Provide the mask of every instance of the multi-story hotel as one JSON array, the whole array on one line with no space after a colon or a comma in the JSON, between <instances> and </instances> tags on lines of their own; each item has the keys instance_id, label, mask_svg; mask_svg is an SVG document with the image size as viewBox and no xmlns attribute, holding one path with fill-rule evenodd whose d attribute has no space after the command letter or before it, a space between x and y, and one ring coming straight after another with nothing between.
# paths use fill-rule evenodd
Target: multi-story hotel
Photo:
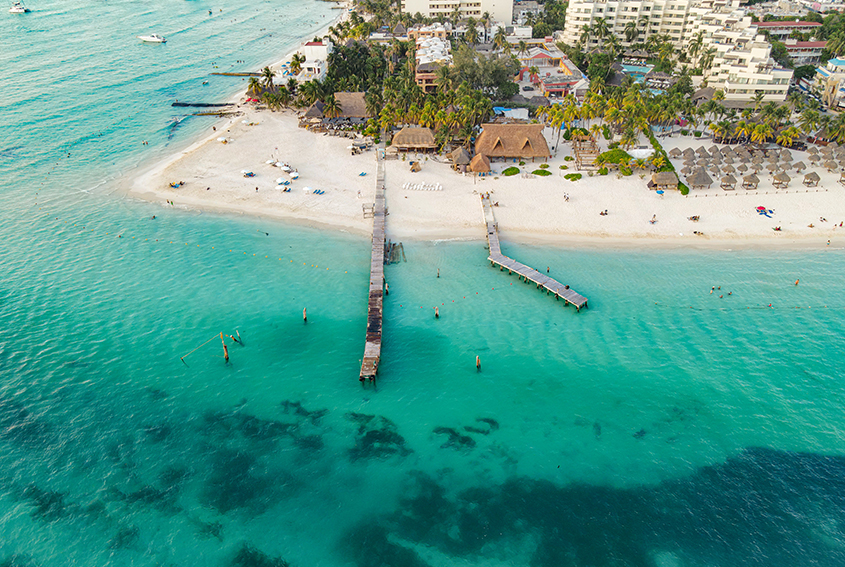
<instances>
[{"instance_id":1,"label":"multi-story hotel","mask_svg":"<svg viewBox=\"0 0 845 567\"><path fill-rule=\"evenodd\" d=\"M700 35L702 42L700 53L714 49L713 62L705 72L708 85L723 90L727 100L748 101L761 91L765 101L784 101L793 71L780 68L771 57L771 47L736 0L571 0L568 7L565 27L562 39L567 45L574 45L580 40L585 26L594 27L598 18L603 18L609 33L619 38L624 45L643 42L652 35L668 36L679 50L685 50ZM631 41L626 41L625 32L633 22L639 34ZM588 47L597 46L601 40L592 33Z\"/></svg>"},{"instance_id":2,"label":"multi-story hotel","mask_svg":"<svg viewBox=\"0 0 845 567\"><path fill-rule=\"evenodd\" d=\"M513 0L402 0L402 12L413 14L419 13L427 17L436 18L440 16L450 17L457 9L463 17L481 18L484 13L488 13L493 20L507 24L511 23L513 16Z\"/></svg>"}]
</instances>

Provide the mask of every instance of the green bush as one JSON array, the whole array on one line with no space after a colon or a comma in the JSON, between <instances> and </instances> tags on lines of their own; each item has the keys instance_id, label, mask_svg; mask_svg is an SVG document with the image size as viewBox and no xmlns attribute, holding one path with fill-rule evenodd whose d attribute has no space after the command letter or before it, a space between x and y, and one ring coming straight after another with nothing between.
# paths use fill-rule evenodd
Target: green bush
<instances>
[{"instance_id":1,"label":"green bush","mask_svg":"<svg viewBox=\"0 0 845 567\"><path fill-rule=\"evenodd\" d=\"M632 175L633 172L631 168L624 166L623 165L620 169L620 173L624 176L628 176Z\"/></svg>"},{"instance_id":2,"label":"green bush","mask_svg":"<svg viewBox=\"0 0 845 567\"><path fill-rule=\"evenodd\" d=\"M553 174L549 171L545 169L537 169L532 172L532 174L539 176L549 176Z\"/></svg>"},{"instance_id":3,"label":"green bush","mask_svg":"<svg viewBox=\"0 0 845 567\"><path fill-rule=\"evenodd\" d=\"M689 131L690 130L685 129L681 129L680 132L683 135L688 135Z\"/></svg>"},{"instance_id":4,"label":"green bush","mask_svg":"<svg viewBox=\"0 0 845 567\"><path fill-rule=\"evenodd\" d=\"M617 148L602 153L597 157L602 163L617 164L631 160L632 156L623 150Z\"/></svg>"},{"instance_id":5,"label":"green bush","mask_svg":"<svg viewBox=\"0 0 845 567\"><path fill-rule=\"evenodd\" d=\"M688 195L689 191L689 188L684 184L680 182L679 182L678 186L679 190L682 195Z\"/></svg>"},{"instance_id":6,"label":"green bush","mask_svg":"<svg viewBox=\"0 0 845 567\"><path fill-rule=\"evenodd\" d=\"M608 126L604 125L603 128L603 135L605 139L609 141L613 138L613 135Z\"/></svg>"},{"instance_id":7,"label":"green bush","mask_svg":"<svg viewBox=\"0 0 845 567\"><path fill-rule=\"evenodd\" d=\"M560 169L563 170L568 170L568 166L564 165L560 165Z\"/></svg>"},{"instance_id":8,"label":"green bush","mask_svg":"<svg viewBox=\"0 0 845 567\"><path fill-rule=\"evenodd\" d=\"M578 173L572 173L565 175L564 178L573 182L578 180L582 178L582 174Z\"/></svg>"},{"instance_id":9,"label":"green bush","mask_svg":"<svg viewBox=\"0 0 845 567\"><path fill-rule=\"evenodd\" d=\"M693 133L694 137L698 138L699 137L702 135L702 132L698 131L694 131Z\"/></svg>"},{"instance_id":10,"label":"green bush","mask_svg":"<svg viewBox=\"0 0 845 567\"><path fill-rule=\"evenodd\" d=\"M502 172L502 175L507 176L512 176L517 174L520 172L519 168L513 166L506 169Z\"/></svg>"},{"instance_id":11,"label":"green bush","mask_svg":"<svg viewBox=\"0 0 845 567\"><path fill-rule=\"evenodd\" d=\"M527 164L523 161L519 161L519 166L524 166Z\"/></svg>"},{"instance_id":12,"label":"green bush","mask_svg":"<svg viewBox=\"0 0 845 567\"><path fill-rule=\"evenodd\" d=\"M547 163L544 163L539 166L541 170L542 169L546 169L550 167L549 166Z\"/></svg>"},{"instance_id":13,"label":"green bush","mask_svg":"<svg viewBox=\"0 0 845 567\"><path fill-rule=\"evenodd\" d=\"M565 156L564 159L564 161L574 161L574 158L571 156Z\"/></svg>"},{"instance_id":14,"label":"green bush","mask_svg":"<svg viewBox=\"0 0 845 567\"><path fill-rule=\"evenodd\" d=\"M563 138L567 141L571 140L571 136L572 134L570 130L571 129L566 129L563 133Z\"/></svg>"},{"instance_id":15,"label":"green bush","mask_svg":"<svg viewBox=\"0 0 845 567\"><path fill-rule=\"evenodd\" d=\"M608 145L608 149L615 149L619 147L619 142L610 142Z\"/></svg>"},{"instance_id":16,"label":"green bush","mask_svg":"<svg viewBox=\"0 0 845 567\"><path fill-rule=\"evenodd\" d=\"M608 175L608 169L607 167L603 167L598 170L598 174L601 175Z\"/></svg>"}]
</instances>

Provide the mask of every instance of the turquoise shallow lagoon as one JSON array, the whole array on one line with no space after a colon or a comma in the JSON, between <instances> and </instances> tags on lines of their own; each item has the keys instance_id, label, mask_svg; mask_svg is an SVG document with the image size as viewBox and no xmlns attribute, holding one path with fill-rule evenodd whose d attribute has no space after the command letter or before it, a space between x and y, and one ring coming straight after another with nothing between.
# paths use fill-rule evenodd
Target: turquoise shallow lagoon
<instances>
[{"instance_id":1,"label":"turquoise shallow lagoon","mask_svg":"<svg viewBox=\"0 0 845 567\"><path fill-rule=\"evenodd\" d=\"M201 85L216 64L221 71L270 62L333 15L326 3L111 2L89 7L43 1L24 20L0 16L0 28L14 49L0 54L6 72L0 79L0 189L3 201L0 243L0 565L257 565L388 566L496 565L570 566L841 565L845 559L845 474L842 369L845 362L845 265L838 250L792 251L565 250L504 242L506 252L559 278L590 297L590 309L577 313L488 265L482 242L404 242L407 262L388 266L384 356L378 390L362 390L357 379L365 329L369 244L361 237L255 219L194 213L123 199L109 182L137 164L185 145L208 124L179 116L169 104L176 99L226 100L239 85L230 79ZM151 30L169 37L162 51L135 42L134 36ZM227 340L232 363L224 365L218 334L238 330L243 345Z\"/></svg>"}]
</instances>

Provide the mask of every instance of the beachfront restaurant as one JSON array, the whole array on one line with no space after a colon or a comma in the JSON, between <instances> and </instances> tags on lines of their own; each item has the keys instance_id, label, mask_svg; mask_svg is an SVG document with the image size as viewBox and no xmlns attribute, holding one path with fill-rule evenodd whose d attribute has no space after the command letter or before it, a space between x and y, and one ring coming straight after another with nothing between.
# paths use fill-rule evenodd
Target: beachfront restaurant
<instances>
[{"instance_id":1,"label":"beachfront restaurant","mask_svg":"<svg viewBox=\"0 0 845 567\"><path fill-rule=\"evenodd\" d=\"M398 151L426 152L436 150L435 136L431 129L428 128L407 126L395 134L391 143L391 147Z\"/></svg>"},{"instance_id":2,"label":"beachfront restaurant","mask_svg":"<svg viewBox=\"0 0 845 567\"><path fill-rule=\"evenodd\" d=\"M485 155L491 160L500 159L506 161L534 160L541 159L545 161L552 156L543 133L544 124L482 124L482 131L476 140L475 153Z\"/></svg>"}]
</instances>

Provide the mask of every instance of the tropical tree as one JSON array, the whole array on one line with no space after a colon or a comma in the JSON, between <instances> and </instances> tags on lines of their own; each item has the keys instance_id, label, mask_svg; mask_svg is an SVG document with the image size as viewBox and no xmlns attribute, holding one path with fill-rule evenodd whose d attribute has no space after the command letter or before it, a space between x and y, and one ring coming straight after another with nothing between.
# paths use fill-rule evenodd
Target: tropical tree
<instances>
[{"instance_id":1,"label":"tropical tree","mask_svg":"<svg viewBox=\"0 0 845 567\"><path fill-rule=\"evenodd\" d=\"M342 106L333 94L324 97L323 103L324 105L322 111L323 115L331 118L335 118L339 116L342 112Z\"/></svg>"},{"instance_id":2,"label":"tropical tree","mask_svg":"<svg viewBox=\"0 0 845 567\"><path fill-rule=\"evenodd\" d=\"M761 91L756 91L752 99L754 103L754 113L756 114L759 108L763 101L764 97L764 93Z\"/></svg>"},{"instance_id":3,"label":"tropical tree","mask_svg":"<svg viewBox=\"0 0 845 567\"><path fill-rule=\"evenodd\" d=\"M498 48L504 50L508 44L506 32L503 26L499 26L495 34L494 33L493 44Z\"/></svg>"},{"instance_id":4,"label":"tropical tree","mask_svg":"<svg viewBox=\"0 0 845 567\"><path fill-rule=\"evenodd\" d=\"M710 47L702 52L698 60L699 67L703 70L706 70L710 68L714 60L717 53L716 48Z\"/></svg>"},{"instance_id":5,"label":"tropical tree","mask_svg":"<svg viewBox=\"0 0 845 567\"><path fill-rule=\"evenodd\" d=\"M477 29L473 21L468 27L465 36L464 36L467 43L472 46L478 43L479 38Z\"/></svg>"},{"instance_id":6,"label":"tropical tree","mask_svg":"<svg viewBox=\"0 0 845 567\"><path fill-rule=\"evenodd\" d=\"M627 42L630 43L634 42L638 36L640 32L637 23L634 21L629 21L624 28L624 34Z\"/></svg>"},{"instance_id":7,"label":"tropical tree","mask_svg":"<svg viewBox=\"0 0 845 567\"><path fill-rule=\"evenodd\" d=\"M607 22L605 18L596 18L593 24L592 29L593 34L599 39L603 39L609 35L609 27Z\"/></svg>"},{"instance_id":8,"label":"tropical tree","mask_svg":"<svg viewBox=\"0 0 845 567\"><path fill-rule=\"evenodd\" d=\"M740 120L736 125L734 131L734 136L741 138L750 138L754 125L745 120Z\"/></svg>"},{"instance_id":9,"label":"tropical tree","mask_svg":"<svg viewBox=\"0 0 845 567\"><path fill-rule=\"evenodd\" d=\"M762 144L768 141L773 135L773 128L768 124L764 123L760 123L753 127L750 137L750 141Z\"/></svg>"},{"instance_id":10,"label":"tropical tree","mask_svg":"<svg viewBox=\"0 0 845 567\"><path fill-rule=\"evenodd\" d=\"M791 147L796 140L800 138L801 133L796 127L792 126L784 129L777 135L776 139L776 143L787 147Z\"/></svg>"},{"instance_id":11,"label":"tropical tree","mask_svg":"<svg viewBox=\"0 0 845 567\"><path fill-rule=\"evenodd\" d=\"M588 25L584 25L579 39L579 42L584 45L588 45L590 39L593 32L593 28Z\"/></svg>"},{"instance_id":12,"label":"tropical tree","mask_svg":"<svg viewBox=\"0 0 845 567\"><path fill-rule=\"evenodd\" d=\"M274 85L273 80L275 76L275 72L269 67L264 67L261 71L261 76L265 88L271 91L274 89Z\"/></svg>"},{"instance_id":13,"label":"tropical tree","mask_svg":"<svg viewBox=\"0 0 845 567\"><path fill-rule=\"evenodd\" d=\"M518 43L517 48L517 53L521 55L525 55L528 51L528 45L524 40L520 40Z\"/></svg>"},{"instance_id":14,"label":"tropical tree","mask_svg":"<svg viewBox=\"0 0 845 567\"><path fill-rule=\"evenodd\" d=\"M531 66L528 70L529 74L529 78L531 82L537 83L539 80L539 68L536 66Z\"/></svg>"},{"instance_id":15,"label":"tropical tree","mask_svg":"<svg viewBox=\"0 0 845 567\"><path fill-rule=\"evenodd\" d=\"M798 119L798 126L807 136L814 134L818 128L820 123L820 115L818 111L809 109L805 109L800 115Z\"/></svg>"},{"instance_id":16,"label":"tropical tree","mask_svg":"<svg viewBox=\"0 0 845 567\"><path fill-rule=\"evenodd\" d=\"M248 83L247 93L257 97L263 89L262 83L260 81L257 77L250 77Z\"/></svg>"},{"instance_id":17,"label":"tropical tree","mask_svg":"<svg viewBox=\"0 0 845 567\"><path fill-rule=\"evenodd\" d=\"M703 30L694 35L688 46L688 53L691 60L695 60L696 56L700 53L703 46Z\"/></svg>"},{"instance_id":18,"label":"tropical tree","mask_svg":"<svg viewBox=\"0 0 845 567\"><path fill-rule=\"evenodd\" d=\"M305 57L297 52L292 56L290 64L290 70L293 75L297 75L301 72L302 68L302 64L306 61Z\"/></svg>"}]
</instances>

